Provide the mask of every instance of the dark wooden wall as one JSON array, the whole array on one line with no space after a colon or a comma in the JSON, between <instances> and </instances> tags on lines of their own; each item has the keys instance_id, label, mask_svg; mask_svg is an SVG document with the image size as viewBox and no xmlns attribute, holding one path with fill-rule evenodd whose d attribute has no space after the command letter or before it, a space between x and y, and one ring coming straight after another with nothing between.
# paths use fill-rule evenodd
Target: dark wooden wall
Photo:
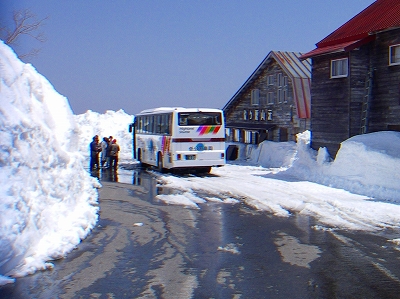
<instances>
[{"instance_id":1,"label":"dark wooden wall","mask_svg":"<svg viewBox=\"0 0 400 299\"><path fill-rule=\"evenodd\" d=\"M348 77L342 78L330 79L330 60L348 57L348 53L339 55L329 55L313 58L312 65L311 96L311 119L312 147L316 149L320 147L327 147L331 155L337 151L340 142L349 137L349 101L350 85Z\"/></svg>"},{"instance_id":2,"label":"dark wooden wall","mask_svg":"<svg viewBox=\"0 0 400 299\"><path fill-rule=\"evenodd\" d=\"M374 66L376 70L375 73L370 125L370 132L374 132L383 130L387 130L391 127L400 125L400 65L389 66L389 46L391 45L400 44L400 29L396 29L379 34L374 44Z\"/></svg>"},{"instance_id":3,"label":"dark wooden wall","mask_svg":"<svg viewBox=\"0 0 400 299\"><path fill-rule=\"evenodd\" d=\"M400 128L400 66L389 66L389 45L400 44L400 29L397 29L378 34L376 40L348 53L341 53L314 57L312 63L311 110L312 148L317 149L321 147L327 147L330 154L334 157L343 141L353 136L361 134L361 122L362 104L367 93L366 88L366 82L368 78L368 72L370 68L374 68L374 73L372 89L372 97L370 109L369 128L368 132L372 132ZM349 77L330 79L330 61L339 58L349 57Z\"/></svg>"},{"instance_id":4,"label":"dark wooden wall","mask_svg":"<svg viewBox=\"0 0 400 299\"><path fill-rule=\"evenodd\" d=\"M226 123L236 123L261 124L276 125L273 130L268 136L269 140L277 141L296 140L296 134L309 128L310 120L300 119L297 116L296 106L294 102L292 82L290 78L281 68L277 62L273 61L264 68L258 75L255 80L246 86L242 93L238 95L234 102L225 110ZM268 75L274 75L276 84L279 72L288 77L287 98L287 102L278 103L277 92L278 89L277 84L273 86L268 85ZM243 110L257 110L272 111L272 120L267 121L255 120L243 120ZM260 104L256 106L251 104L251 89L260 89ZM274 104L267 104L267 98L268 92L275 92Z\"/></svg>"}]
</instances>

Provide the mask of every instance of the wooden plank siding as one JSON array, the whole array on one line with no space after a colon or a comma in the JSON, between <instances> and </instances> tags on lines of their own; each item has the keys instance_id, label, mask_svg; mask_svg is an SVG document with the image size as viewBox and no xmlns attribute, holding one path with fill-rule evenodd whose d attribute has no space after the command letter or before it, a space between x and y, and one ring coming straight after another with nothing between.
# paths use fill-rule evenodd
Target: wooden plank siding
<instances>
[{"instance_id":1,"label":"wooden plank siding","mask_svg":"<svg viewBox=\"0 0 400 299\"><path fill-rule=\"evenodd\" d=\"M346 52L334 53L312 57L311 114L312 148L317 149L321 147L327 147L330 154L335 157L341 142L355 135L361 134L362 124L361 117L364 98L367 94L366 86L370 69L374 69L372 84L372 93L367 133L385 130L400 130L400 65L389 66L389 45L400 44L400 29L396 29L378 33L375 40L356 49ZM330 64L332 59L349 58L349 72L346 78L330 78Z\"/></svg>"},{"instance_id":2,"label":"wooden plank siding","mask_svg":"<svg viewBox=\"0 0 400 299\"><path fill-rule=\"evenodd\" d=\"M245 143L244 135L246 131L256 132L258 137L255 143L259 143L265 140L278 141L295 141L297 133L310 129L310 119L299 118L294 98L293 78L288 74L285 71L277 61L269 59L267 63L258 68L255 73L251 77L241 88L224 108L226 127L240 130L240 138L239 142ZM255 104L251 102L251 95L253 90L259 90L259 103ZM286 100L279 102L278 95L278 90L284 90L286 94ZM286 77L287 86L280 86L278 83L278 76ZM268 103L268 94L273 93L273 103ZM268 80L271 75L273 79L273 85ZM228 141L233 141L231 136ZM261 117L265 114L265 120ZM251 113L251 118L248 114Z\"/></svg>"},{"instance_id":3,"label":"wooden plank siding","mask_svg":"<svg viewBox=\"0 0 400 299\"><path fill-rule=\"evenodd\" d=\"M389 46L393 45L400 44L400 29L395 29L378 34L374 46L374 65L375 71L373 96L370 125L370 132L374 132L384 130L388 130L390 126L400 125L400 95L399 91L400 87L400 65L395 65L389 66Z\"/></svg>"},{"instance_id":4,"label":"wooden plank siding","mask_svg":"<svg viewBox=\"0 0 400 299\"><path fill-rule=\"evenodd\" d=\"M287 100L281 103L278 102L277 95L278 89L277 82L278 74L286 75L276 62L274 62L265 69L262 72L254 82L246 87L241 96L236 99L235 104L225 111L226 123L234 123L247 121L245 123L257 125L265 123L269 125L275 125L275 127L268 136L268 139L274 141L291 140L295 140L295 136L301 128L295 125L300 122L297 121L297 114L295 105L293 103L293 91L292 82L288 77L288 85L285 89L287 93ZM272 120L260 120L251 119L244 120L244 111L251 111L249 110L267 111L265 112L272 111ZM257 105L251 105L251 91L257 88L260 92L260 103ZM274 104L268 104L267 102L268 92L274 92ZM268 76L274 76L275 85L268 85ZM282 136L279 128L286 128L288 136Z\"/></svg>"},{"instance_id":5,"label":"wooden plank siding","mask_svg":"<svg viewBox=\"0 0 400 299\"><path fill-rule=\"evenodd\" d=\"M346 139L349 135L349 104L348 99L350 91L348 78L342 78L330 79L330 63L332 59L347 58L347 54L332 55L313 58L312 62L313 66L312 73L311 96L311 119L312 147L316 149L320 147L327 147L329 152L336 151L338 148L337 141Z\"/></svg>"}]
</instances>

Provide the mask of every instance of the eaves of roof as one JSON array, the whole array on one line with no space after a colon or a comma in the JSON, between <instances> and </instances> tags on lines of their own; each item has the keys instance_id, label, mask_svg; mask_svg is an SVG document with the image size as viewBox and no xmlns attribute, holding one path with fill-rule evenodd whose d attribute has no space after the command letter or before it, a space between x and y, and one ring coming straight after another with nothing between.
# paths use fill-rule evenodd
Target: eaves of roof
<instances>
[{"instance_id":1,"label":"eaves of roof","mask_svg":"<svg viewBox=\"0 0 400 299\"><path fill-rule=\"evenodd\" d=\"M376 36L374 35L370 35L362 39L342 43L329 46L321 47L319 47L307 53L303 54L300 58L301 59L307 59L313 57L329 54L344 52L348 52L372 41L375 40Z\"/></svg>"}]
</instances>

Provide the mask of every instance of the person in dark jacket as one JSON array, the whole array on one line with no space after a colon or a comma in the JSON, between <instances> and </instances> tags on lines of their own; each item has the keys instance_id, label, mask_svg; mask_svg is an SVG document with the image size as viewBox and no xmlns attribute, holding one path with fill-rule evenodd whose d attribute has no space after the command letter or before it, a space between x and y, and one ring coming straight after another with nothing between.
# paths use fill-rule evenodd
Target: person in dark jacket
<instances>
[{"instance_id":1,"label":"person in dark jacket","mask_svg":"<svg viewBox=\"0 0 400 299\"><path fill-rule=\"evenodd\" d=\"M111 169L114 168L114 170L117 170L118 164L118 154L120 150L120 148L118 144L116 143L117 141L118 140L114 139L110 147L110 167Z\"/></svg>"},{"instance_id":2,"label":"person in dark jacket","mask_svg":"<svg viewBox=\"0 0 400 299\"><path fill-rule=\"evenodd\" d=\"M93 141L90 144L90 171L92 171L100 168L99 159L99 154L101 151L101 147L99 143L99 140L98 135L97 135L93 137Z\"/></svg>"}]
</instances>

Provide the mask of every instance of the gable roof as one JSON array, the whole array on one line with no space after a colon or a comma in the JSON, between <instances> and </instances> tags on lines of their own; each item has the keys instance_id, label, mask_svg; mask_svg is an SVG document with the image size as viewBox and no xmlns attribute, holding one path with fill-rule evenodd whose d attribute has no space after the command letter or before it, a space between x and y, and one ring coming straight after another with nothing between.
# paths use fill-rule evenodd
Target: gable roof
<instances>
[{"instance_id":1,"label":"gable roof","mask_svg":"<svg viewBox=\"0 0 400 299\"><path fill-rule=\"evenodd\" d=\"M310 88L311 66L311 60L299 60L302 53L296 52L271 51L251 75L222 109L225 110L244 92L246 88L256 80L269 63L276 61L284 71L291 79L293 83L293 94L299 118L310 118Z\"/></svg>"},{"instance_id":2,"label":"gable roof","mask_svg":"<svg viewBox=\"0 0 400 299\"><path fill-rule=\"evenodd\" d=\"M348 51L372 41L376 33L383 30L400 27L400 0L377 0L369 6L340 27L316 44L317 48L301 56L301 59L305 59L316 56L341 51Z\"/></svg>"}]
</instances>

